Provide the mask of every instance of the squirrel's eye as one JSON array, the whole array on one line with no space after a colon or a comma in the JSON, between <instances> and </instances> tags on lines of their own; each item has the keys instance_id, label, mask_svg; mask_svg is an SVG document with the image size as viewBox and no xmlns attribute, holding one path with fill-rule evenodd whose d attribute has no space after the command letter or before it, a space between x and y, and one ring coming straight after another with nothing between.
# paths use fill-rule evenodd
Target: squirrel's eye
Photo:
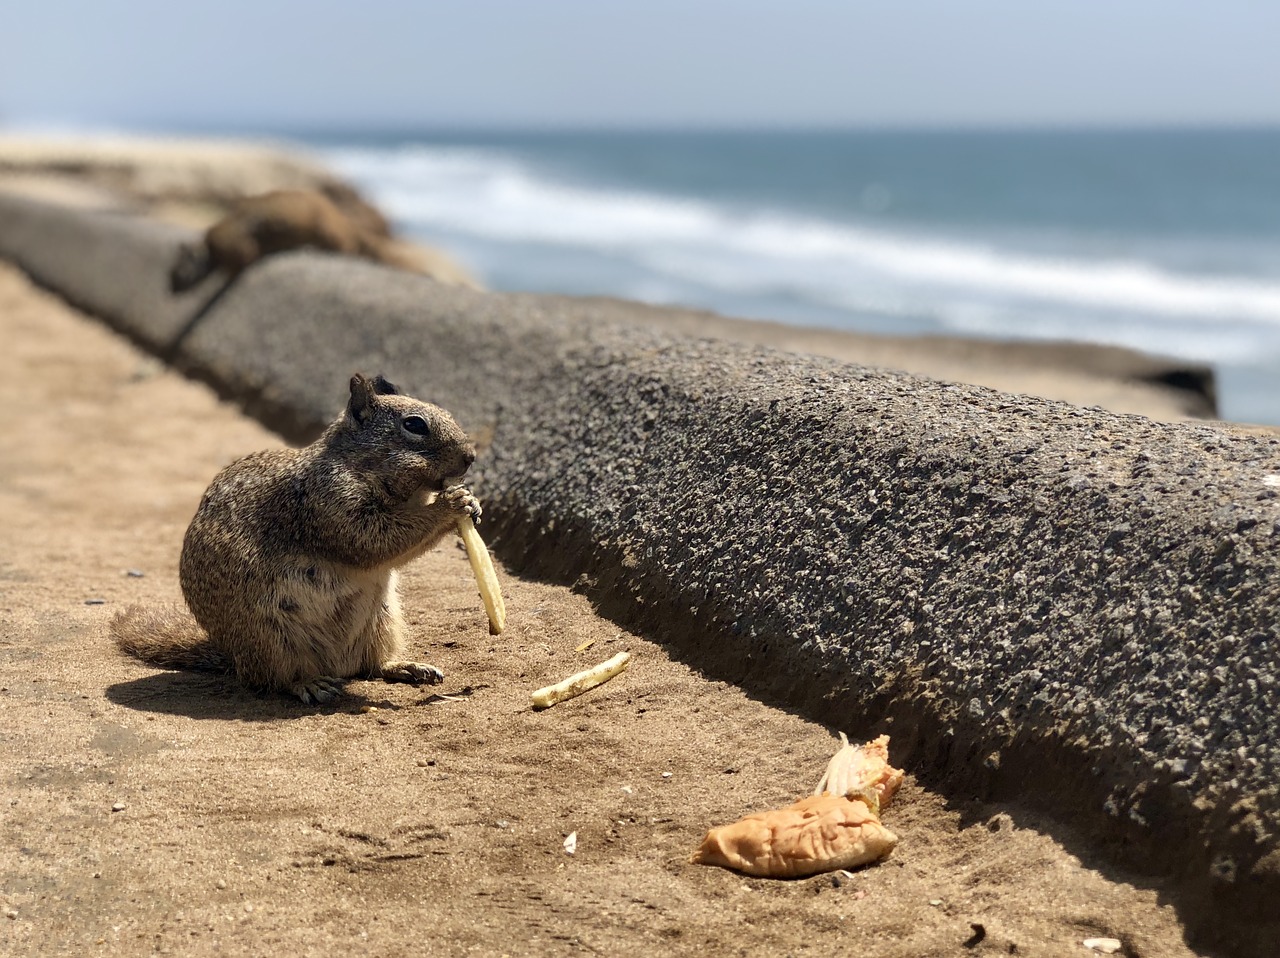
<instances>
[{"instance_id":1,"label":"squirrel's eye","mask_svg":"<svg viewBox=\"0 0 1280 958\"><path fill-rule=\"evenodd\" d=\"M423 417L415 415L406 416L402 421L402 426L407 432L420 437L424 437L428 436L430 432L430 428L427 422Z\"/></svg>"}]
</instances>

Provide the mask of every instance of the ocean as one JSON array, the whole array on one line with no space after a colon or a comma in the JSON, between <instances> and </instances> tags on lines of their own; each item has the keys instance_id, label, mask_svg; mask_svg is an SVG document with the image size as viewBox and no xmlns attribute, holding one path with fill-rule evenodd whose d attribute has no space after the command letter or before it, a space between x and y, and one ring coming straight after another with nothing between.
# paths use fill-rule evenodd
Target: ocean
<instances>
[{"instance_id":1,"label":"ocean","mask_svg":"<svg viewBox=\"0 0 1280 958\"><path fill-rule=\"evenodd\" d=\"M1280 423L1280 134L1280 130L931 132L428 132L303 137L324 161L359 185L407 234L450 250L493 289L605 295L712 309L723 314L871 332L1100 342L1212 364L1218 370L1221 416L1235 421Z\"/></svg>"}]
</instances>

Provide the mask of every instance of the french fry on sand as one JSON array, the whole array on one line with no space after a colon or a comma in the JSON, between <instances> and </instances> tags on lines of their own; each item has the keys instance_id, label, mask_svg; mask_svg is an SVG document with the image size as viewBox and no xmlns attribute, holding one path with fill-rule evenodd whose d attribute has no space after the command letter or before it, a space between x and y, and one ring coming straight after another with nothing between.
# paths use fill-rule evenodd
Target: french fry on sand
<instances>
[{"instance_id":1,"label":"french fry on sand","mask_svg":"<svg viewBox=\"0 0 1280 958\"><path fill-rule=\"evenodd\" d=\"M489 621L489 631L491 635L501 634L505 627L505 605L490 555L470 516L464 515L457 520L458 532L464 545Z\"/></svg>"},{"instance_id":2,"label":"french fry on sand","mask_svg":"<svg viewBox=\"0 0 1280 958\"><path fill-rule=\"evenodd\" d=\"M579 695L607 681L625 670L630 660L630 653L621 652L608 660L592 668L575 674L556 684L539 689L531 693L532 706L536 711L549 708L561 702Z\"/></svg>"}]
</instances>

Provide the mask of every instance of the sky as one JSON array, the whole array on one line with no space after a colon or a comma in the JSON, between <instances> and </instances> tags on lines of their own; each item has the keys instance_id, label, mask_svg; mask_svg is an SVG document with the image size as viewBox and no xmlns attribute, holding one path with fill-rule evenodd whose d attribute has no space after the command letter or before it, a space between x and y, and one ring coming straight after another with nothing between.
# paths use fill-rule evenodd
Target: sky
<instances>
[{"instance_id":1,"label":"sky","mask_svg":"<svg viewBox=\"0 0 1280 958\"><path fill-rule=\"evenodd\" d=\"M1262 0L705 0L363 0L359 3L235 0L201 3L148 0L14 0L0 16L0 125L193 129L335 129L432 127L1088 126L1280 124L1280 4Z\"/></svg>"}]
</instances>

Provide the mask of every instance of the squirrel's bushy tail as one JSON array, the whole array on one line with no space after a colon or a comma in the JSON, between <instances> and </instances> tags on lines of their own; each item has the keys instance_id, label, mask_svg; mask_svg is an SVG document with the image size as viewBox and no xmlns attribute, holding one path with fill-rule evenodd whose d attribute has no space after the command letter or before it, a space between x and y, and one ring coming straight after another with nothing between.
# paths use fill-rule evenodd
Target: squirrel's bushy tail
<instances>
[{"instance_id":1,"label":"squirrel's bushy tail","mask_svg":"<svg viewBox=\"0 0 1280 958\"><path fill-rule=\"evenodd\" d=\"M149 664L164 668L227 671L231 663L213 644L209 637L186 608L174 605L154 608L134 604L119 612L110 623L110 634L120 650Z\"/></svg>"}]
</instances>

